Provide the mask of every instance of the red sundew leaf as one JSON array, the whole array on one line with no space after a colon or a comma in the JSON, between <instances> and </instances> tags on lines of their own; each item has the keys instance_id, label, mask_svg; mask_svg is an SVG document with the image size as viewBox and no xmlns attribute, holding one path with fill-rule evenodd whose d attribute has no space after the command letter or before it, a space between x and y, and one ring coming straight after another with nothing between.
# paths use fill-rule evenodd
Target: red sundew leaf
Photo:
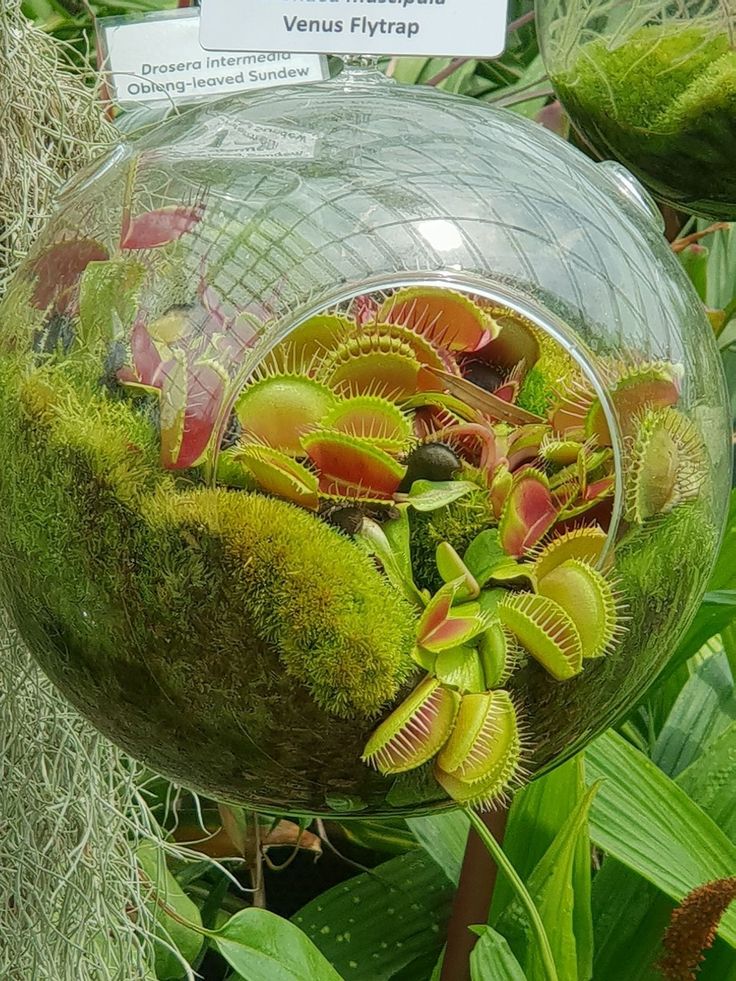
<instances>
[{"instance_id":1,"label":"red sundew leaf","mask_svg":"<svg viewBox=\"0 0 736 981\"><path fill-rule=\"evenodd\" d=\"M202 460L207 450L225 394L227 376L219 366L209 362L200 362L189 368L182 355L178 355L162 367L161 406L161 449L163 466L168 469L184 469L198 465Z\"/></svg>"},{"instance_id":2,"label":"red sundew leaf","mask_svg":"<svg viewBox=\"0 0 736 981\"><path fill-rule=\"evenodd\" d=\"M501 545L508 554L515 558L519 558L531 547L541 540L558 518L558 508L555 503L544 475L531 469L525 469L519 479L515 480L504 506L499 523L499 529Z\"/></svg>"},{"instance_id":3,"label":"red sundew leaf","mask_svg":"<svg viewBox=\"0 0 736 981\"><path fill-rule=\"evenodd\" d=\"M302 437L302 446L320 472L320 488L323 492L338 495L384 499L392 499L406 471L393 457L360 438L326 431L318 431Z\"/></svg>"},{"instance_id":4,"label":"red sundew leaf","mask_svg":"<svg viewBox=\"0 0 736 981\"><path fill-rule=\"evenodd\" d=\"M202 219L204 212L204 203L198 202L193 205L175 205L149 211L129 219L123 228L121 234L120 248L125 251L158 247L176 240L189 231Z\"/></svg>"},{"instance_id":5,"label":"red sundew leaf","mask_svg":"<svg viewBox=\"0 0 736 981\"><path fill-rule=\"evenodd\" d=\"M31 302L39 309L46 309L55 298L73 288L77 283L83 271L92 261L103 261L109 258L108 251L100 243L90 239L62 241L54 245L32 263L31 268L37 279Z\"/></svg>"}]
</instances>

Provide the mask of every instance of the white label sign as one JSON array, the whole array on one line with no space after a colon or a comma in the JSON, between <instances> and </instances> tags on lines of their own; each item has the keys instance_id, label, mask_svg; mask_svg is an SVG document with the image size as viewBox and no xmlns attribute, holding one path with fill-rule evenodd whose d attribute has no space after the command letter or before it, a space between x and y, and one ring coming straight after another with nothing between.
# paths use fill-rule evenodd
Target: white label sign
<instances>
[{"instance_id":1,"label":"white label sign","mask_svg":"<svg viewBox=\"0 0 736 981\"><path fill-rule=\"evenodd\" d=\"M418 56L497 57L504 49L508 0L202 0L200 40L205 49L214 49L307 52Z\"/></svg>"},{"instance_id":2,"label":"white label sign","mask_svg":"<svg viewBox=\"0 0 736 981\"><path fill-rule=\"evenodd\" d=\"M107 69L112 99L120 105L188 101L256 88L324 80L328 75L326 59L313 55L268 51L233 52L232 46L218 51L202 48L199 39L199 10L185 9L143 16L133 21L120 17L103 19L98 23L103 58Z\"/></svg>"}]
</instances>

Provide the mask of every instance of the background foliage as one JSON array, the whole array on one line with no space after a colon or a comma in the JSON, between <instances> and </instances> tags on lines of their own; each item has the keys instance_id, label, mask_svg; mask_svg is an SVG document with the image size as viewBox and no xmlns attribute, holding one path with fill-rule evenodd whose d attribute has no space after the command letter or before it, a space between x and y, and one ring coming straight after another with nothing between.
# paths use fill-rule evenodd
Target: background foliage
<instances>
[{"instance_id":1,"label":"background foliage","mask_svg":"<svg viewBox=\"0 0 736 981\"><path fill-rule=\"evenodd\" d=\"M698 976L705 981L736 981L736 906L727 909L736 866L736 501L734 495L721 553L700 611L664 671L631 713L580 756L518 793L511 809L504 848L535 902L547 932L560 979L564 981L651 981L662 977L663 937L677 903L706 883L721 883L690 900L699 916L675 937L681 968L670 957L668 978L689 979L702 945L713 939ZM199 798L151 773L138 778L136 805L158 831L139 845L130 834L141 880L148 888L144 907L155 921L156 953L148 968L150 978L269 981L425 981L438 978L447 920L462 861L468 821L462 813L400 821L314 822L307 826L286 814L269 820ZM383 63L386 71L405 83L434 85L521 113L575 141L543 73L529 0L511 0L509 46L500 60L401 59ZM709 311L719 337L736 411L736 231L729 226L709 226L668 213L669 237ZM545 975L521 905L507 881L499 879L488 924L480 924L471 966L473 979L541 980ZM91 58L91 16L129 13L175 5L147 0L98 3L85 0L23 0L25 14L66 42L72 62Z\"/></svg>"}]
</instances>

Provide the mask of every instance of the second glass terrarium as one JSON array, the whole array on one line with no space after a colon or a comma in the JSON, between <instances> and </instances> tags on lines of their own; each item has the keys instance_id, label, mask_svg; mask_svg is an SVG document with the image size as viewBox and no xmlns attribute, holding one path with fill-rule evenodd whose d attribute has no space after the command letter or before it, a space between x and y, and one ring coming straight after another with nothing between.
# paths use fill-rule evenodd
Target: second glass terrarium
<instances>
[{"instance_id":1,"label":"second glass terrarium","mask_svg":"<svg viewBox=\"0 0 736 981\"><path fill-rule=\"evenodd\" d=\"M348 71L326 84L258 93L192 109L111 155L72 184L0 311L0 571L5 599L34 655L59 687L102 731L156 769L213 797L262 809L320 814L403 814L458 802L483 807L510 790L523 773L541 773L585 744L637 696L663 663L701 596L721 527L729 465L729 429L717 350L698 300L668 248L646 197L624 173L597 165L526 120L432 91L402 88L368 72Z\"/></svg>"},{"instance_id":2,"label":"second glass terrarium","mask_svg":"<svg viewBox=\"0 0 736 981\"><path fill-rule=\"evenodd\" d=\"M736 4L729 0L537 0L537 19L546 67L558 95L582 136L601 156L619 159L663 201L676 208L712 219L731 220L736 219L736 179L733 163L736 135Z\"/></svg>"}]
</instances>

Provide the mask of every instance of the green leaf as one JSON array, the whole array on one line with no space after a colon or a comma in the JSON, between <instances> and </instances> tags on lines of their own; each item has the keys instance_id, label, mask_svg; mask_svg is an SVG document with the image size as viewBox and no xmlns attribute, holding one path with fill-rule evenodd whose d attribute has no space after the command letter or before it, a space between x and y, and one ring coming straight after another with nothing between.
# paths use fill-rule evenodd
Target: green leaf
<instances>
[{"instance_id":1,"label":"green leaf","mask_svg":"<svg viewBox=\"0 0 736 981\"><path fill-rule=\"evenodd\" d=\"M402 57L396 59L392 77L398 82L406 84L417 84L425 73L428 65L438 59L434 59L417 57ZM448 64L450 59L445 59L443 63Z\"/></svg>"},{"instance_id":2,"label":"green leaf","mask_svg":"<svg viewBox=\"0 0 736 981\"><path fill-rule=\"evenodd\" d=\"M709 249L702 244L696 243L688 246L679 253L680 262L696 290L702 302L706 302L708 271Z\"/></svg>"},{"instance_id":3,"label":"green leaf","mask_svg":"<svg viewBox=\"0 0 736 981\"><path fill-rule=\"evenodd\" d=\"M592 898L595 948L594 975L596 981L621 981L621 964L626 963L626 981L649 981L654 978L653 967L661 952L661 941L675 903L649 882L613 858L608 857L593 881Z\"/></svg>"},{"instance_id":4,"label":"green leaf","mask_svg":"<svg viewBox=\"0 0 736 981\"><path fill-rule=\"evenodd\" d=\"M116 335L115 315L119 321L118 329L128 330L135 316L138 294L146 272L146 267L139 261L124 257L89 263L82 274L80 281L79 308L80 338L90 341L100 337L111 341Z\"/></svg>"},{"instance_id":5,"label":"green leaf","mask_svg":"<svg viewBox=\"0 0 736 981\"><path fill-rule=\"evenodd\" d=\"M341 981L340 976L317 948L299 928L289 921L265 909L250 908L234 914L212 939L221 956L246 980L267 979L271 981Z\"/></svg>"},{"instance_id":6,"label":"green leaf","mask_svg":"<svg viewBox=\"0 0 736 981\"><path fill-rule=\"evenodd\" d=\"M436 963L432 973L428 981L441 981L441 976L444 960L445 950L443 949Z\"/></svg>"},{"instance_id":7,"label":"green leaf","mask_svg":"<svg viewBox=\"0 0 736 981\"><path fill-rule=\"evenodd\" d=\"M463 558L465 564L481 587L492 581L509 585L513 583L529 588L535 589L529 564L525 566L508 556L499 543L499 533L497 528L485 530L478 534L468 547Z\"/></svg>"},{"instance_id":8,"label":"green leaf","mask_svg":"<svg viewBox=\"0 0 736 981\"><path fill-rule=\"evenodd\" d=\"M497 528L493 528L482 531L475 537L466 550L462 560L481 586L489 580L494 569L509 563L509 557L501 546L499 533Z\"/></svg>"},{"instance_id":9,"label":"green leaf","mask_svg":"<svg viewBox=\"0 0 736 981\"><path fill-rule=\"evenodd\" d=\"M519 981L526 981L526 976L510 948L505 938L489 926L483 926L479 931L479 939L470 955L471 981Z\"/></svg>"},{"instance_id":10,"label":"green leaf","mask_svg":"<svg viewBox=\"0 0 736 981\"><path fill-rule=\"evenodd\" d=\"M736 844L736 720L686 769L678 775L677 784L706 812L719 828L732 842Z\"/></svg>"},{"instance_id":11,"label":"green leaf","mask_svg":"<svg viewBox=\"0 0 736 981\"><path fill-rule=\"evenodd\" d=\"M559 977L565 981L575 981L579 978L574 909L576 901L574 869L581 839L587 842L587 823L591 804L598 789L596 784L580 798L552 842L527 879L527 888L536 906L547 933ZM528 922L518 899L514 898L498 918L497 929L505 937L530 981L545 978L538 946L531 941ZM589 961L587 951L583 962Z\"/></svg>"},{"instance_id":12,"label":"green leaf","mask_svg":"<svg viewBox=\"0 0 736 981\"><path fill-rule=\"evenodd\" d=\"M574 808L578 805L585 792L583 757L579 755L525 787L515 798L511 806L504 843L506 853L523 879L527 880L535 867L550 847ZM574 894L573 927L578 957L578 976L581 981L592 976L593 930L590 901L591 877L590 845L587 834L580 833L573 871L573 890ZM512 900L513 893L505 879L500 878L495 887L490 919L491 924L496 924L500 915Z\"/></svg>"},{"instance_id":13,"label":"green leaf","mask_svg":"<svg viewBox=\"0 0 736 981\"><path fill-rule=\"evenodd\" d=\"M137 848L136 855L139 866L151 885L154 894L147 904L155 920L154 934L162 942L155 945L155 971L159 981L181 978L186 974L182 962L165 944L175 947L186 962L193 964L203 945L204 939L201 933L184 925L167 913L165 907L169 907L182 919L198 927L202 926L199 910L195 904L188 898L166 866L165 852L152 841L143 841Z\"/></svg>"},{"instance_id":14,"label":"green leaf","mask_svg":"<svg viewBox=\"0 0 736 981\"><path fill-rule=\"evenodd\" d=\"M652 760L669 776L674 777L694 761L706 746L724 731L736 715L736 703L733 697L733 681L727 658L722 652L702 658L681 691L661 731L652 751Z\"/></svg>"},{"instance_id":15,"label":"green leaf","mask_svg":"<svg viewBox=\"0 0 736 981\"><path fill-rule=\"evenodd\" d=\"M736 867L736 848L720 829L686 794L678 785L664 774L647 758L616 733L609 731L593 743L586 752L586 772L590 780L604 780L591 811L591 837L595 844L678 901L694 888L708 881L731 875ZM719 934L736 947L736 908L732 907L722 919Z\"/></svg>"},{"instance_id":16,"label":"green leaf","mask_svg":"<svg viewBox=\"0 0 736 981\"><path fill-rule=\"evenodd\" d=\"M379 560L388 579L411 602L419 607L424 607L426 600L417 588L413 580L410 565L407 571L402 542L402 535L399 531L393 540L389 539L385 530L375 521L365 517L357 541L361 541L366 549Z\"/></svg>"},{"instance_id":17,"label":"green leaf","mask_svg":"<svg viewBox=\"0 0 736 981\"><path fill-rule=\"evenodd\" d=\"M390 546L397 571L406 583L413 583L413 573L411 555L410 522L408 511L408 507L400 505L397 509L399 513L397 517L384 523L381 527Z\"/></svg>"},{"instance_id":18,"label":"green leaf","mask_svg":"<svg viewBox=\"0 0 736 981\"><path fill-rule=\"evenodd\" d=\"M468 834L468 820L460 809L445 814L411 818L406 821L419 843L442 869L450 881L456 884L459 880Z\"/></svg>"},{"instance_id":19,"label":"green leaf","mask_svg":"<svg viewBox=\"0 0 736 981\"><path fill-rule=\"evenodd\" d=\"M446 506L474 491L477 490L477 485L469 481L458 480L454 481L431 481L421 479L414 481L407 497L406 502L419 512L430 512Z\"/></svg>"},{"instance_id":20,"label":"green leaf","mask_svg":"<svg viewBox=\"0 0 736 981\"><path fill-rule=\"evenodd\" d=\"M593 909L595 928L595 981L620 981L620 964L625 960L631 981L661 981L653 966L661 952L661 939L675 903L658 889L635 872L609 856L595 878L593 885ZM676 782L703 810L732 841L736 841L736 721L678 776ZM711 976L714 981L722 981L726 974L716 973ZM727 947L729 957L733 960L733 952Z\"/></svg>"},{"instance_id":21,"label":"green leaf","mask_svg":"<svg viewBox=\"0 0 736 981\"><path fill-rule=\"evenodd\" d=\"M303 929L335 967L349 981L388 981L419 957L439 955L444 939L454 888L435 861L421 849L395 858L326 891L304 907L293 918L293 922Z\"/></svg>"}]
</instances>

